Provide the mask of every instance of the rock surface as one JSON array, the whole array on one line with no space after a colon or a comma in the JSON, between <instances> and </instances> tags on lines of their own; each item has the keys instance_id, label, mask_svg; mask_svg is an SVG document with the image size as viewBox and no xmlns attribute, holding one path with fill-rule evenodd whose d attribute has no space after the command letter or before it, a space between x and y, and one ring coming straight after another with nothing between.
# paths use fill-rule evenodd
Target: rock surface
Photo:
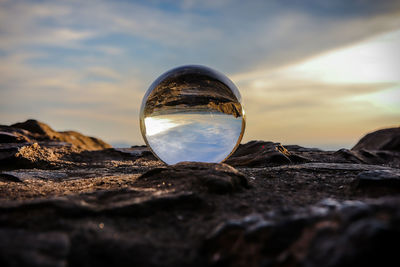
<instances>
[{"instance_id":1,"label":"rock surface","mask_svg":"<svg viewBox=\"0 0 400 267\"><path fill-rule=\"evenodd\" d=\"M296 154L290 152L284 147L279 143L268 142L260 141L251 141L247 143L239 145L238 149L235 152L230 158L225 161L226 163L236 167L263 167L270 166L293 163L302 163L312 161L309 158Z\"/></svg>"},{"instance_id":2,"label":"rock surface","mask_svg":"<svg viewBox=\"0 0 400 267\"><path fill-rule=\"evenodd\" d=\"M365 148L347 150L329 151L262 141L253 141L243 145L224 163L217 164L184 162L169 167L159 161L143 146L122 149L112 148L97 139L81 136L77 143L41 123L31 121L13 126L1 126L0 141L0 266L276 266L399 266L396 244L400 237L400 159L396 151ZM397 139L394 133L377 138Z\"/></svg>"},{"instance_id":3,"label":"rock surface","mask_svg":"<svg viewBox=\"0 0 400 267\"><path fill-rule=\"evenodd\" d=\"M398 266L400 262L394 246L400 237L399 213L397 213L400 202L398 198L367 202L355 201L348 201L340 202L330 199L326 199L315 205L295 210L288 210L278 213L253 214L240 219L230 220L218 226L204 242L203 255L209 265L226 266L336 266Z\"/></svg>"},{"instance_id":4,"label":"rock surface","mask_svg":"<svg viewBox=\"0 0 400 267\"><path fill-rule=\"evenodd\" d=\"M351 150L384 150L400 152L400 127L397 128L391 128L379 130L368 134L362 138L360 140Z\"/></svg>"},{"instance_id":5,"label":"rock surface","mask_svg":"<svg viewBox=\"0 0 400 267\"><path fill-rule=\"evenodd\" d=\"M227 164L222 163L218 164L210 163L186 162L182 162L169 167L159 168L153 169L145 173L138 178L136 185L140 187L144 186L149 188L160 187L160 183L164 187L172 187L178 191L185 191L189 190L194 191L205 191L211 193L217 193L221 194L237 192L249 187L248 181L246 176Z\"/></svg>"},{"instance_id":6,"label":"rock surface","mask_svg":"<svg viewBox=\"0 0 400 267\"><path fill-rule=\"evenodd\" d=\"M31 119L24 122L15 124L8 126L0 125L0 143L14 143L29 142L34 143L42 141L53 141L57 143L67 143L70 145L79 149L92 150L99 150L112 147L110 145L99 139L86 136L74 131L57 132L44 123Z\"/></svg>"}]
</instances>

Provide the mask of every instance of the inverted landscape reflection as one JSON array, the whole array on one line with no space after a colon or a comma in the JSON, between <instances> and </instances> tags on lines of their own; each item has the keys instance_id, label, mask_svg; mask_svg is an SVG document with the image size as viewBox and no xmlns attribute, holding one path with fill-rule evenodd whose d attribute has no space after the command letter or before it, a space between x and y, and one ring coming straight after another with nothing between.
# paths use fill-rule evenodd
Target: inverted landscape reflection
<instances>
[{"instance_id":1,"label":"inverted landscape reflection","mask_svg":"<svg viewBox=\"0 0 400 267\"><path fill-rule=\"evenodd\" d=\"M186 113L162 115L145 118L145 125L147 132L147 140L153 151L168 164L174 164L180 162L183 158L187 161L216 162L221 162L228 156L233 149L242 131L242 117L236 118L234 116L221 113L199 112L195 113Z\"/></svg>"},{"instance_id":2,"label":"inverted landscape reflection","mask_svg":"<svg viewBox=\"0 0 400 267\"><path fill-rule=\"evenodd\" d=\"M155 155L161 160L170 165L184 161L209 162L222 162L237 148L243 136L245 125L245 117L240 94L237 88L225 75L204 66L182 66L169 71L160 76L150 87L143 98L140 117L140 124L143 137L146 143Z\"/></svg>"}]
</instances>

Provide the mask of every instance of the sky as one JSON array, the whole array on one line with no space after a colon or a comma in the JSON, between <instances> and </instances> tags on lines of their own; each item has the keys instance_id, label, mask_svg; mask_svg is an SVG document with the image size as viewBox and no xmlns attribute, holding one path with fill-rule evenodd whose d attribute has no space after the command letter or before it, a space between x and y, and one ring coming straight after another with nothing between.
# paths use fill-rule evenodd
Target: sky
<instances>
[{"instance_id":1,"label":"sky","mask_svg":"<svg viewBox=\"0 0 400 267\"><path fill-rule=\"evenodd\" d=\"M183 161L220 162L227 158L238 143L238 139L242 130L242 117L236 118L230 114L218 113L211 113L207 112L193 112L189 114L170 114L147 117L144 121L146 128L146 137L149 144L152 149L161 160L170 165Z\"/></svg>"},{"instance_id":2,"label":"sky","mask_svg":"<svg viewBox=\"0 0 400 267\"><path fill-rule=\"evenodd\" d=\"M36 1L0 0L0 124L9 124L33 118L46 123L56 130L74 130L100 138L116 146L144 144L139 127L139 111L142 98L150 84L165 71L181 65L198 64L207 66L226 74L237 86L241 92L247 119L243 141L264 140L326 149L351 148L363 135L376 129L400 126L400 1L350 0L296 0L246 1L232 0L132 1L124 0L108 1L94 0Z\"/></svg>"}]
</instances>

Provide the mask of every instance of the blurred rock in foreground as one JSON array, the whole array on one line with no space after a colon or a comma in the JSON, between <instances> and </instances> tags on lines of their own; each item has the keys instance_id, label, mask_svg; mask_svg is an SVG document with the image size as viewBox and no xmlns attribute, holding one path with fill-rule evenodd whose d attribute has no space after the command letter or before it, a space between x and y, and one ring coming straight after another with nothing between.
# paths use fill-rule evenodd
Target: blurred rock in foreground
<instances>
[{"instance_id":1,"label":"blurred rock in foreground","mask_svg":"<svg viewBox=\"0 0 400 267\"><path fill-rule=\"evenodd\" d=\"M157 160L146 147L113 148L100 140L74 132L56 132L43 123L31 120L9 126L0 126L0 262L1 266L267 266L400 266L396 244L400 237L400 157L398 148L399 128L381 130L367 135L352 150L327 151L263 141L252 141L244 144L224 163L217 164L186 162L168 166Z\"/></svg>"}]
</instances>

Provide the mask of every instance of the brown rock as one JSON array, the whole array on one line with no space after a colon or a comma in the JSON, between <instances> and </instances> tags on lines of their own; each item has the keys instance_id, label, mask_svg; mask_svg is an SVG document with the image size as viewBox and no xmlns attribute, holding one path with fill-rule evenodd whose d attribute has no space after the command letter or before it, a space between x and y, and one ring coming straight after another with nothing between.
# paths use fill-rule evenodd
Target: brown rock
<instances>
[{"instance_id":1,"label":"brown rock","mask_svg":"<svg viewBox=\"0 0 400 267\"><path fill-rule=\"evenodd\" d=\"M346 162L366 164L386 164L395 167L400 167L400 152L385 150L364 150L366 149L355 150L341 149L333 153L336 162Z\"/></svg>"},{"instance_id":2,"label":"brown rock","mask_svg":"<svg viewBox=\"0 0 400 267\"><path fill-rule=\"evenodd\" d=\"M182 162L174 165L162 168L155 168L141 175L136 183L139 186L143 185L155 187L172 188L178 191L192 190L197 191L204 191L216 193L229 193L242 190L249 187L247 179L244 174L241 173L232 167L226 164L220 163L219 164L213 163L187 162Z\"/></svg>"},{"instance_id":3,"label":"brown rock","mask_svg":"<svg viewBox=\"0 0 400 267\"><path fill-rule=\"evenodd\" d=\"M37 134L36 135L39 139L40 137L44 139L51 139L55 138L58 134L51 128L48 125L38 121L30 119L31 120L24 121L26 122L12 124L11 127L22 129L26 130L33 134Z\"/></svg>"},{"instance_id":4,"label":"brown rock","mask_svg":"<svg viewBox=\"0 0 400 267\"><path fill-rule=\"evenodd\" d=\"M290 158L291 157L291 153L278 143L259 141L251 141L247 143L239 146L239 147L232 156L224 162L228 164L237 167L262 167L274 165L288 164L292 162Z\"/></svg>"},{"instance_id":5,"label":"brown rock","mask_svg":"<svg viewBox=\"0 0 400 267\"><path fill-rule=\"evenodd\" d=\"M391 128L379 130L368 134L361 139L352 149L353 151L362 150L362 149L367 150L386 150L400 152L400 127L396 128Z\"/></svg>"},{"instance_id":6,"label":"brown rock","mask_svg":"<svg viewBox=\"0 0 400 267\"><path fill-rule=\"evenodd\" d=\"M399 152L391 150L343 150L335 152L269 142L254 141L240 146L231 159L240 166L236 169L224 164L188 163L166 166L155 158L145 146L126 149L105 149L93 151L79 149L74 145L59 140L59 133L38 124L39 128L24 129L0 125L0 131L6 133L0 147L0 239L0 266L108 266L113 265L136 266L387 266L399 266L396 243L399 238L400 228L399 169L393 165ZM16 165L1 165L11 158ZM292 164L302 161L313 161L303 164ZM19 141L19 135L28 139Z\"/></svg>"},{"instance_id":7,"label":"brown rock","mask_svg":"<svg viewBox=\"0 0 400 267\"><path fill-rule=\"evenodd\" d=\"M55 167L58 162L59 158L54 152L53 150L48 148L42 147L36 143L21 147L15 154L11 154L7 157L0 159L0 167L7 169L18 168L50 168Z\"/></svg>"},{"instance_id":8,"label":"brown rock","mask_svg":"<svg viewBox=\"0 0 400 267\"><path fill-rule=\"evenodd\" d=\"M0 143L13 143L28 142L30 141L29 138L21 134L16 132L12 132L0 131Z\"/></svg>"},{"instance_id":9,"label":"brown rock","mask_svg":"<svg viewBox=\"0 0 400 267\"><path fill-rule=\"evenodd\" d=\"M379 170L378 169L360 172L353 183L354 189L362 192L367 193L372 196L381 195L390 195L388 194L398 195L400 192L400 170L392 168L391 169Z\"/></svg>"},{"instance_id":10,"label":"brown rock","mask_svg":"<svg viewBox=\"0 0 400 267\"><path fill-rule=\"evenodd\" d=\"M35 120L28 120L21 123L17 123L10 126L1 126L2 130L12 134L14 137L9 134L8 136L3 136L3 138L6 138L12 141L10 138L15 139L15 142L17 142L19 137L22 141L31 141L30 139L34 139L32 141L43 141L62 142L66 142L71 144L75 147L80 149L91 150L98 150L107 148L111 148L111 146L98 138L90 137L84 135L74 131L69 131L59 132L55 131L50 127L46 124Z\"/></svg>"}]
</instances>

